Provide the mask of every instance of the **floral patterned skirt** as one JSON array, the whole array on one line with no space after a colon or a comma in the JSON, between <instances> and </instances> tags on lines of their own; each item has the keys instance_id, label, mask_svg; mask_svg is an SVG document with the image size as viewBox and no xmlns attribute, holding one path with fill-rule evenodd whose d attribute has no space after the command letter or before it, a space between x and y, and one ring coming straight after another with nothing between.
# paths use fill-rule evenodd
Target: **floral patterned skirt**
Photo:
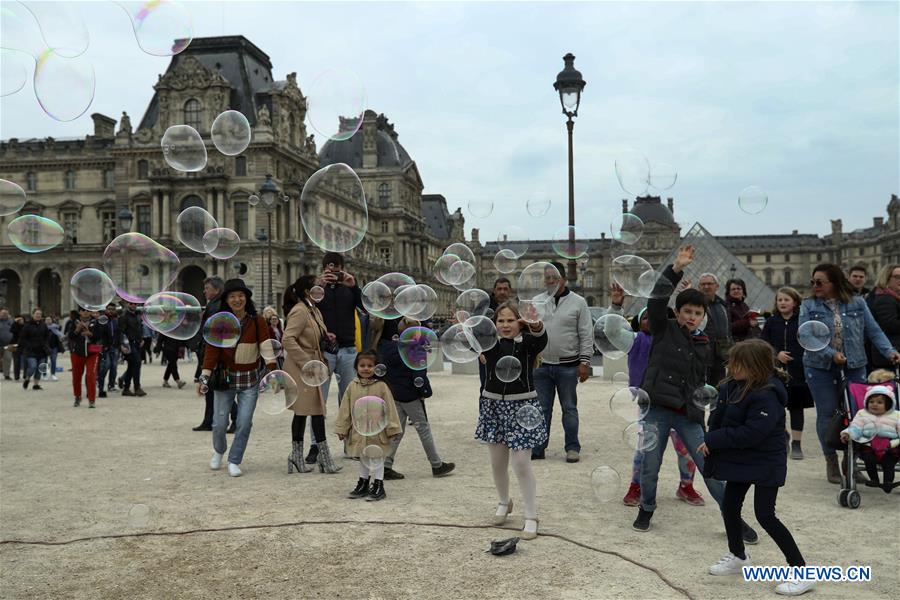
<instances>
[{"instance_id":1,"label":"floral patterned skirt","mask_svg":"<svg viewBox=\"0 0 900 600\"><path fill-rule=\"evenodd\" d=\"M527 420L516 416L524 406L532 406L543 416L541 405L536 398L525 400L498 400L481 397L479 403L479 416L474 438L482 442L504 444L512 450L527 450L544 444L548 438L548 432L545 419L541 417L534 428L529 429L522 425L534 425Z\"/></svg>"}]
</instances>

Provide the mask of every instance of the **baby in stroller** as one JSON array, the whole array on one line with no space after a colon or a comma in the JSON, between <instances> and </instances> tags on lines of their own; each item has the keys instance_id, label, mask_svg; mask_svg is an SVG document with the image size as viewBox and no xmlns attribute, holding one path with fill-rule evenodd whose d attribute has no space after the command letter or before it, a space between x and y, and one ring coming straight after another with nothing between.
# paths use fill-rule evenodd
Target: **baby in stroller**
<instances>
[{"instance_id":1,"label":"baby in stroller","mask_svg":"<svg viewBox=\"0 0 900 600\"><path fill-rule=\"evenodd\" d=\"M873 487L881 487L885 493L890 493L892 489L900 484L894 482L895 467L900 459L900 413L896 409L896 385L889 382L893 377L890 371L874 371L869 378L869 382L878 382L884 384L864 386L863 403L858 402L857 390L853 390L858 410L847 428L840 433L841 440L845 442L851 440L858 444L860 457L863 461L870 480L866 485ZM881 465L884 474L883 483L879 484L878 465Z\"/></svg>"}]
</instances>

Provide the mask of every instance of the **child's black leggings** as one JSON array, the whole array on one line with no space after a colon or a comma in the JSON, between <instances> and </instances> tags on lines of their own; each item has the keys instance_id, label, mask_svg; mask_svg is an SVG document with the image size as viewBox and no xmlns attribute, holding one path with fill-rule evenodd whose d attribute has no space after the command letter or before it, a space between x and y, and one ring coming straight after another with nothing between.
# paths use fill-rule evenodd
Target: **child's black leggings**
<instances>
[{"instance_id":1,"label":"child's black leggings","mask_svg":"<svg viewBox=\"0 0 900 600\"><path fill-rule=\"evenodd\" d=\"M778 488L756 485L749 483L727 481L722 506L722 511L730 552L740 558L746 558L742 533L741 510L745 496L751 485L754 485L754 509L756 519L766 532L770 535L784 555L790 566L805 566L805 561L790 532L780 521L775 514L775 506Z\"/></svg>"},{"instance_id":2,"label":"child's black leggings","mask_svg":"<svg viewBox=\"0 0 900 600\"><path fill-rule=\"evenodd\" d=\"M310 417L311 419L311 424L316 443L325 441L325 422L324 415L314 415ZM302 442L307 418L305 415L297 415L295 414L292 421L292 440Z\"/></svg>"},{"instance_id":3,"label":"child's black leggings","mask_svg":"<svg viewBox=\"0 0 900 600\"><path fill-rule=\"evenodd\" d=\"M894 469L898 461L898 456L889 451L883 455L881 463L884 484L892 484L894 480ZM879 482L877 455L873 452L860 452L860 456L864 462L867 474L872 482Z\"/></svg>"},{"instance_id":4,"label":"child's black leggings","mask_svg":"<svg viewBox=\"0 0 900 600\"><path fill-rule=\"evenodd\" d=\"M790 427L792 431L803 431L804 425L804 409L801 407L797 408L789 408L790 422Z\"/></svg>"}]
</instances>

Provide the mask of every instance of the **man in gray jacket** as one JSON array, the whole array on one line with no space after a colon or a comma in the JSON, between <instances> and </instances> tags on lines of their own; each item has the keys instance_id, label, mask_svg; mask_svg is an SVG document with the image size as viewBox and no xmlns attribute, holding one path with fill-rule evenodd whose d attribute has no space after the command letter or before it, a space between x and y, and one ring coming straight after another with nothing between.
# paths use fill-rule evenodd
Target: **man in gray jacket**
<instances>
[{"instance_id":1,"label":"man in gray jacket","mask_svg":"<svg viewBox=\"0 0 900 600\"><path fill-rule=\"evenodd\" d=\"M725 378L728 353L733 341L727 305L717 294L719 283L717 277L711 273L703 273L699 280L699 288L707 303L706 311L707 323L705 330L713 345L714 354L713 359L713 364L708 373L707 381L710 385L717 386L720 381Z\"/></svg>"},{"instance_id":2,"label":"man in gray jacket","mask_svg":"<svg viewBox=\"0 0 900 600\"><path fill-rule=\"evenodd\" d=\"M552 262L559 276L549 268L545 274L545 281L549 286L558 281L559 288L554 297L549 299L543 320L548 336L548 343L542 354L541 366L534 371L534 382L549 434L555 396L558 391L562 414L562 422L565 435L566 462L572 463L579 462L581 449L578 437L579 424L576 387L578 382L585 382L592 372L590 362L593 352L593 324L585 298L568 289L564 266L557 262ZM544 458L548 442L532 449L532 460Z\"/></svg>"}]
</instances>

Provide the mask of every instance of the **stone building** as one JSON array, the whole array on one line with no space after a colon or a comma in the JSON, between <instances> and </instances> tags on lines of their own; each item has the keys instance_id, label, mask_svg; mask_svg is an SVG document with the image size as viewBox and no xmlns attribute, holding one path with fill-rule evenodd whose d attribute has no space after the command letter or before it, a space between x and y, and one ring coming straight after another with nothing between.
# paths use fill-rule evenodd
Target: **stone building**
<instances>
[{"instance_id":1,"label":"stone building","mask_svg":"<svg viewBox=\"0 0 900 600\"><path fill-rule=\"evenodd\" d=\"M133 219L129 230L146 234L177 253L181 263L173 288L201 296L203 278L209 275L243 276L260 302L279 306L281 292L300 274L319 271L323 252L308 240L300 221L300 193L306 180L320 167L342 161L354 168L366 189L370 230L362 243L348 253L348 268L363 284L388 270L401 270L434 287L446 304L453 291L431 280L428 267L448 243L462 240L463 216L435 209L436 201L422 199L423 183L416 166L385 116L366 111L361 129L349 141L327 141L318 151L315 138L306 131L306 100L293 73L276 82L269 57L243 36L195 38L185 51L173 57L166 72L159 76L146 112L135 129L124 112L118 122L102 114L93 114L94 133L78 139L11 139L0 143L0 177L19 183L27 192L28 204L19 214L0 218L0 296L15 313L39 306L52 314L70 309L69 279L83 267L99 267L104 248L123 230L118 216L127 207ZM201 206L213 215L220 226L235 230L242 240L240 252L229 261L220 261L182 246L175 236L176 220L182 209ZM12 246L5 231L8 222L17 216L30 213L52 218L64 227L67 239L61 246L39 254L27 254ZM159 143L168 126L184 123L195 128L206 141L209 162L201 172L178 172L165 163ZM217 115L230 108L245 114L252 128L252 144L239 156L222 156L210 142L210 126ZM258 191L268 173L279 190L282 198L267 209L263 202L253 206L247 199ZM339 215L337 205L320 208L322 212ZM271 243L272 274L267 259Z\"/></svg>"}]
</instances>

